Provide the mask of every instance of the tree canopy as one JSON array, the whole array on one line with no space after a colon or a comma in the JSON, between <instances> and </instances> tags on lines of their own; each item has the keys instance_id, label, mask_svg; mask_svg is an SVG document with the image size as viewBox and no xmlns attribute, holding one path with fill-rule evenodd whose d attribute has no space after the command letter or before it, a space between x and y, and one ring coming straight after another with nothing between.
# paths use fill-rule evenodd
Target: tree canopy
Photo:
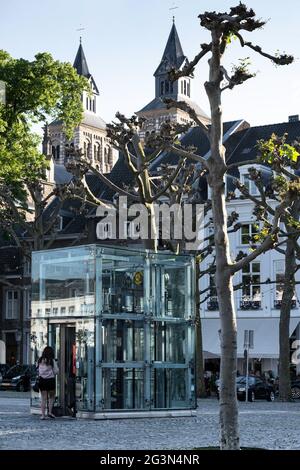
<instances>
[{"instance_id":1,"label":"tree canopy","mask_svg":"<svg viewBox=\"0 0 300 470\"><path fill-rule=\"evenodd\" d=\"M40 124L45 123L47 119L60 119L64 124L64 131L70 139L74 129L81 121L83 109L82 108L81 97L83 90L90 90L86 78L79 76L76 71L70 63L63 63L54 59L49 53L38 53L32 61L24 59L15 59L6 52L0 49L0 80L5 83L6 93L5 103L0 104L0 182L19 199L24 199L26 183L43 180L47 163L39 150L40 138L33 130L33 124Z\"/></svg>"}]
</instances>

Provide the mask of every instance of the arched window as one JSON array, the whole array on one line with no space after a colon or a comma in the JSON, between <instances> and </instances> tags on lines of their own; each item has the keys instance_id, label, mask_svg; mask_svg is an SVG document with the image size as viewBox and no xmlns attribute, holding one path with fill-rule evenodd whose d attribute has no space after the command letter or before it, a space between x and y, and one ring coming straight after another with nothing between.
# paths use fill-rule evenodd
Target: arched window
<instances>
[{"instance_id":1,"label":"arched window","mask_svg":"<svg viewBox=\"0 0 300 470\"><path fill-rule=\"evenodd\" d=\"M185 93L184 92L183 85L184 87L183 82L184 81L181 81L181 94Z\"/></svg>"},{"instance_id":2,"label":"arched window","mask_svg":"<svg viewBox=\"0 0 300 470\"><path fill-rule=\"evenodd\" d=\"M92 154L91 156L92 152L92 146L90 142L87 144L87 158L92 159Z\"/></svg>"},{"instance_id":3,"label":"arched window","mask_svg":"<svg viewBox=\"0 0 300 470\"><path fill-rule=\"evenodd\" d=\"M54 146L52 146L52 155L55 160L56 157L56 147Z\"/></svg>"},{"instance_id":4,"label":"arched window","mask_svg":"<svg viewBox=\"0 0 300 470\"><path fill-rule=\"evenodd\" d=\"M100 163L102 159L101 158L101 152L102 154L101 150L101 146L99 143L97 146L97 159Z\"/></svg>"},{"instance_id":5,"label":"arched window","mask_svg":"<svg viewBox=\"0 0 300 470\"><path fill-rule=\"evenodd\" d=\"M104 163L107 164L108 164L108 149L106 146L104 149Z\"/></svg>"},{"instance_id":6,"label":"arched window","mask_svg":"<svg viewBox=\"0 0 300 470\"><path fill-rule=\"evenodd\" d=\"M84 150L83 148L84 152L84 157L87 158L87 144L88 143L84 142Z\"/></svg>"},{"instance_id":7,"label":"arched window","mask_svg":"<svg viewBox=\"0 0 300 470\"><path fill-rule=\"evenodd\" d=\"M112 167L113 161L113 154L111 146L108 150L108 161L109 165L111 165Z\"/></svg>"},{"instance_id":8,"label":"arched window","mask_svg":"<svg viewBox=\"0 0 300 470\"><path fill-rule=\"evenodd\" d=\"M160 86L160 94L163 95L164 95L165 91L165 82L163 81L161 81Z\"/></svg>"},{"instance_id":9,"label":"arched window","mask_svg":"<svg viewBox=\"0 0 300 470\"><path fill-rule=\"evenodd\" d=\"M86 108L88 111L89 107L89 99L90 98L86 97Z\"/></svg>"},{"instance_id":10,"label":"arched window","mask_svg":"<svg viewBox=\"0 0 300 470\"><path fill-rule=\"evenodd\" d=\"M96 113L96 99L94 96L93 103L93 112Z\"/></svg>"},{"instance_id":11,"label":"arched window","mask_svg":"<svg viewBox=\"0 0 300 470\"><path fill-rule=\"evenodd\" d=\"M166 94L169 93L169 87L170 89L169 82L170 81L165 81L165 90Z\"/></svg>"},{"instance_id":12,"label":"arched window","mask_svg":"<svg viewBox=\"0 0 300 470\"><path fill-rule=\"evenodd\" d=\"M190 97L190 80L188 80L187 85L187 96Z\"/></svg>"},{"instance_id":13,"label":"arched window","mask_svg":"<svg viewBox=\"0 0 300 470\"><path fill-rule=\"evenodd\" d=\"M54 160L58 160L60 156L60 146L58 145L53 145L52 148L52 155L54 159Z\"/></svg>"},{"instance_id":14,"label":"arched window","mask_svg":"<svg viewBox=\"0 0 300 470\"><path fill-rule=\"evenodd\" d=\"M185 79L184 82L184 95L187 95L187 84Z\"/></svg>"}]
</instances>

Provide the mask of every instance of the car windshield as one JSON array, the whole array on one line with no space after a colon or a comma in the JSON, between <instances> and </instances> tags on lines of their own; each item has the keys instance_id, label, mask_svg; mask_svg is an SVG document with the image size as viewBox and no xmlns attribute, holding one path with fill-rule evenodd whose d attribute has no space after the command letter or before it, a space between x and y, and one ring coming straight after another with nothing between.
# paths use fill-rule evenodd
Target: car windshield
<instances>
[{"instance_id":1,"label":"car windshield","mask_svg":"<svg viewBox=\"0 0 300 470\"><path fill-rule=\"evenodd\" d=\"M240 379L236 382L239 384L246 384L246 378L245 376L241 376L237 378ZM248 384L251 385L255 384L255 377L253 377L249 376L248 379Z\"/></svg>"}]
</instances>

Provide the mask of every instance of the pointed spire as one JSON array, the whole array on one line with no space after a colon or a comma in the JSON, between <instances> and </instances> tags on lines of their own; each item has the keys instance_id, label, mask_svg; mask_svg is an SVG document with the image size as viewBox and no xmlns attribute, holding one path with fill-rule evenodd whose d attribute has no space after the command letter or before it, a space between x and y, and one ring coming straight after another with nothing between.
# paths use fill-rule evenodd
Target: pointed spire
<instances>
[{"instance_id":1,"label":"pointed spire","mask_svg":"<svg viewBox=\"0 0 300 470\"><path fill-rule=\"evenodd\" d=\"M49 127L47 121L45 125L43 128L44 134L43 132L42 151L43 155L48 156L50 156L52 152L52 148L50 136Z\"/></svg>"},{"instance_id":2,"label":"pointed spire","mask_svg":"<svg viewBox=\"0 0 300 470\"><path fill-rule=\"evenodd\" d=\"M85 55L83 50L82 43L82 39L80 36L80 43L75 59L73 66L77 71L78 74L85 77L89 78L91 75L89 71Z\"/></svg>"},{"instance_id":3,"label":"pointed spire","mask_svg":"<svg viewBox=\"0 0 300 470\"><path fill-rule=\"evenodd\" d=\"M153 75L155 75L170 69L173 67L177 69L181 67L186 58L184 55L180 41L175 24L175 17L173 17L173 23L165 49L159 66ZM165 70L161 70L162 67Z\"/></svg>"}]
</instances>

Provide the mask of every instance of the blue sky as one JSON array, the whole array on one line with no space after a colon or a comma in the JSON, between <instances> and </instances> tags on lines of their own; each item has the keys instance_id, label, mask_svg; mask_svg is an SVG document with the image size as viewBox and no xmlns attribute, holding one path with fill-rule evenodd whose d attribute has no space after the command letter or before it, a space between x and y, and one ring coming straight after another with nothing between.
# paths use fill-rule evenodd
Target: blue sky
<instances>
[{"instance_id":1,"label":"blue sky","mask_svg":"<svg viewBox=\"0 0 300 470\"><path fill-rule=\"evenodd\" d=\"M154 96L154 82L153 73L160 61L172 23L172 14L176 14L176 24L184 52L191 59L199 50L199 44L209 41L208 33L199 26L198 14L206 10L225 10L239 2L237 0L148 0L0 0L0 47L15 57L33 58L35 52L48 51L57 59L73 62L78 46L80 33L83 37L83 44L90 70L94 77L100 90L100 114L109 123L117 110L129 115L145 106ZM240 118L247 119L253 126L286 121L289 114L300 114L300 63L298 58L292 66L278 68L248 50L242 50L234 43L230 50L226 53L225 62L229 69L238 59L250 56L253 70L258 76L232 91L224 92L223 103L224 119L229 120ZM292 53L296 58L300 57L300 35L299 30L300 2L293 0L248 0L247 5L253 7L259 17L270 20L264 29L251 35L245 34L254 43L258 43L271 53L277 50ZM203 85L208 73L207 61L205 59L197 69L192 90L192 98L207 112L209 108ZM179 6L175 11L169 11L173 6ZM86 28L79 33L78 28Z\"/></svg>"}]
</instances>

